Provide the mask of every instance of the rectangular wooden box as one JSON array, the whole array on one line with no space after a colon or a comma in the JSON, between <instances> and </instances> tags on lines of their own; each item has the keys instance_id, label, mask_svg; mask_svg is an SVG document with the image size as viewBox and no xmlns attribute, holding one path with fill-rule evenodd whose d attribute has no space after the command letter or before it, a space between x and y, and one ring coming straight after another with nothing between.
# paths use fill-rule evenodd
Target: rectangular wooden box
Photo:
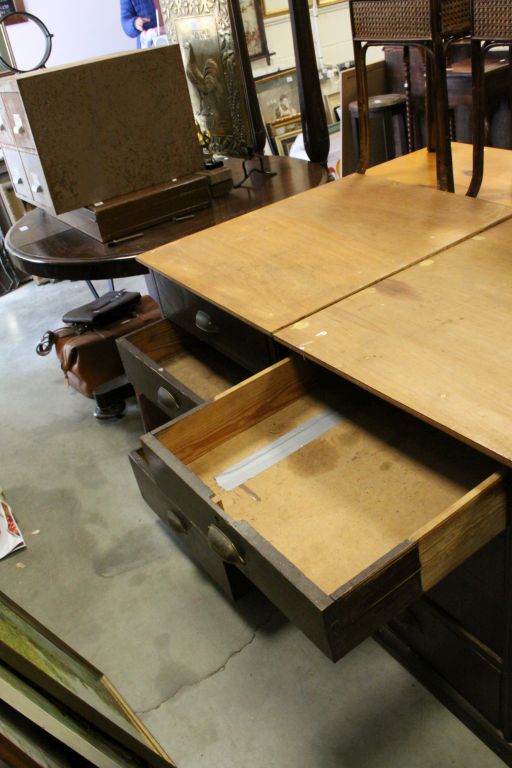
<instances>
[{"instance_id":1,"label":"rectangular wooden box","mask_svg":"<svg viewBox=\"0 0 512 768\"><path fill-rule=\"evenodd\" d=\"M179 46L175 45L131 53L125 53L6 78L0 82L0 140L15 190L22 199L59 214L177 179L203 169L203 164Z\"/></svg>"},{"instance_id":2,"label":"rectangular wooden box","mask_svg":"<svg viewBox=\"0 0 512 768\"><path fill-rule=\"evenodd\" d=\"M196 211L211 206L211 188L206 176L196 174L155 186L148 190L143 190L120 196L99 204L92 205L59 215L61 220L99 241L107 242L173 218L191 214Z\"/></svg>"}]
</instances>

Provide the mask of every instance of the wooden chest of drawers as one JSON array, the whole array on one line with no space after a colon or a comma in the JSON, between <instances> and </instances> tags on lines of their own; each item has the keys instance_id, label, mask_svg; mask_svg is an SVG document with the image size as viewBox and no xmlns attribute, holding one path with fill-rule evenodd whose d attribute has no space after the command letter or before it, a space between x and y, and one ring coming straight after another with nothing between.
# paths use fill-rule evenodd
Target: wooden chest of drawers
<instances>
[{"instance_id":1,"label":"wooden chest of drawers","mask_svg":"<svg viewBox=\"0 0 512 768\"><path fill-rule=\"evenodd\" d=\"M413 188L421 213L415 217L410 186L377 187L358 177L290 201L144 255L142 262L171 279L163 311L191 332L232 358L270 340L279 359L284 345L293 352L276 363L251 367L258 372L186 405L187 412L142 437L140 449L132 458L142 493L178 538L188 544L194 556L228 593L235 595L234 573L254 584L329 657L336 661L365 638L392 622L388 635L433 666L464 704L466 719L481 734L475 711L486 725L489 742L512 763L512 753L503 745L512 733L511 620L508 531L509 489L505 464L512 465L509 422L512 406L505 383L510 379L509 281L499 286L508 267L505 244L510 241L510 210L499 206L475 207L469 199ZM499 557L491 556L492 584L480 586L480 600L460 599L463 574L474 572L472 560L498 545ZM169 349L150 364L163 378L172 368ZM130 351L140 366L152 346L139 338ZM344 228L335 219L337 202L353 215ZM223 336L222 316L244 326ZM411 216L419 234L409 242ZM285 220L287 238L278 239L279 225ZM328 248L317 244L319 223ZM240 342L246 333L255 334L254 344ZM490 328L502 343L488 344ZM333 214L315 220L315 210ZM486 337L478 332L485 321ZM485 572L478 559L477 574Z\"/></svg>"},{"instance_id":2,"label":"wooden chest of drawers","mask_svg":"<svg viewBox=\"0 0 512 768\"><path fill-rule=\"evenodd\" d=\"M177 45L106 57L3 79L0 84L0 141L16 193L23 199L58 214L164 183L194 173L202 168L202 157L196 134L192 110L180 51Z\"/></svg>"}]
</instances>

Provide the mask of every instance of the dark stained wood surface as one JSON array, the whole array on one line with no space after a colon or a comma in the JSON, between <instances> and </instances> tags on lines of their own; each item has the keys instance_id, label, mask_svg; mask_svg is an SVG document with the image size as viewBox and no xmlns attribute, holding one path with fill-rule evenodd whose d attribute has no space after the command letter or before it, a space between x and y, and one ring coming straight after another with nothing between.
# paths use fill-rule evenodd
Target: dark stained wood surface
<instances>
[{"instance_id":1,"label":"dark stained wood surface","mask_svg":"<svg viewBox=\"0 0 512 768\"><path fill-rule=\"evenodd\" d=\"M472 143L471 113L472 103L471 82L471 60L465 53L464 58L447 65L447 83L449 107L453 112L453 118L456 141ZM485 63L485 118L490 130L496 112L501 105L506 103L508 88L508 69L506 57L502 56L496 59L487 59ZM425 100L425 72L424 53L418 48L412 47L410 51L411 69L411 92L414 116L415 148L419 149L424 146L426 137L424 124ZM404 93L404 70L401 48L387 47L385 51L386 69L389 92ZM506 131L497 123L493 131L497 146L508 146L509 138Z\"/></svg>"},{"instance_id":2,"label":"dark stained wood surface","mask_svg":"<svg viewBox=\"0 0 512 768\"><path fill-rule=\"evenodd\" d=\"M297 66L298 89L305 149L308 156L312 161L326 163L329 152L329 136L323 99L318 74L317 60L313 38L308 0L289 0L290 20L293 39L295 58Z\"/></svg>"},{"instance_id":3,"label":"dark stained wood surface","mask_svg":"<svg viewBox=\"0 0 512 768\"><path fill-rule=\"evenodd\" d=\"M326 181L327 175L323 168L319 165L285 157L265 157L264 162L269 170L276 171L277 175L271 178L253 174L251 183L222 197L213 200L212 207L197 212L192 218L179 222L170 221L147 229L141 236L113 246L99 242L40 210L30 212L14 225L7 234L5 242L9 254L18 267L33 275L62 279L100 279L129 276L147 272L147 268L135 260L137 256L146 251L215 225L319 185ZM232 169L235 182L241 177L241 160L231 158L225 163Z\"/></svg>"}]
</instances>

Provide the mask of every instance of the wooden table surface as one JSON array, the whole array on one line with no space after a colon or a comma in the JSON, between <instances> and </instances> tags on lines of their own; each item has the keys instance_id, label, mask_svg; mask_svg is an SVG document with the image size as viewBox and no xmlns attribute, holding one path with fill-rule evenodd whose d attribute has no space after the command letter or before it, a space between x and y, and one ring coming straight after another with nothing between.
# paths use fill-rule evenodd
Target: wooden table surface
<instances>
[{"instance_id":1,"label":"wooden table surface","mask_svg":"<svg viewBox=\"0 0 512 768\"><path fill-rule=\"evenodd\" d=\"M254 174L247 185L213 200L212 207L198 211L191 218L178 222L172 220L146 229L141 236L113 246L99 242L85 234L39 209L29 212L7 232L5 245L15 264L30 274L45 277L63 279L99 279L129 276L148 271L136 259L137 255L162 244L188 235L324 183L327 175L320 165L283 157L267 157L265 161L266 167L277 174L271 178ZM242 178L242 159L228 158L225 163L232 171L235 182Z\"/></svg>"},{"instance_id":2,"label":"wooden table surface","mask_svg":"<svg viewBox=\"0 0 512 768\"><path fill-rule=\"evenodd\" d=\"M436 155L422 149L368 169L367 174L376 177L394 180L402 183L436 188ZM496 203L512 207L512 152L508 150L485 147L485 169L483 182L478 199ZM455 187L456 194L465 195L471 180L472 170L472 144L452 143Z\"/></svg>"},{"instance_id":3,"label":"wooden table surface","mask_svg":"<svg viewBox=\"0 0 512 768\"><path fill-rule=\"evenodd\" d=\"M410 187L388 180L354 175L296 196L149 252L140 257L142 263L263 331L271 333L444 249L512 215L511 209L489 203L418 187Z\"/></svg>"},{"instance_id":4,"label":"wooden table surface","mask_svg":"<svg viewBox=\"0 0 512 768\"><path fill-rule=\"evenodd\" d=\"M512 335L512 261L511 256L512 224L509 220L433 258L428 259L278 333L277 338L285 344L369 390L496 458L512 467L512 356L510 342Z\"/></svg>"}]
</instances>

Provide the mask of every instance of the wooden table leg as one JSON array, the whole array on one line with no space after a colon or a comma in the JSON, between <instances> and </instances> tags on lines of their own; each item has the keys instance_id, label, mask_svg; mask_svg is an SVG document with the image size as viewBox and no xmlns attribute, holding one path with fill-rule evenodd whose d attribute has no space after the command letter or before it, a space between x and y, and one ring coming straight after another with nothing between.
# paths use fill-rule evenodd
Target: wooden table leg
<instances>
[{"instance_id":1,"label":"wooden table leg","mask_svg":"<svg viewBox=\"0 0 512 768\"><path fill-rule=\"evenodd\" d=\"M437 147L436 140L437 133L436 128L434 94L434 75L433 60L431 54L427 51L425 54L425 110L426 140L428 153L435 152Z\"/></svg>"},{"instance_id":2,"label":"wooden table leg","mask_svg":"<svg viewBox=\"0 0 512 768\"><path fill-rule=\"evenodd\" d=\"M330 141L327 125L327 121L321 89L311 26L309 7L307 0L289 0L290 19L293 37L299 95L305 149L310 161L326 164L329 153Z\"/></svg>"},{"instance_id":3,"label":"wooden table leg","mask_svg":"<svg viewBox=\"0 0 512 768\"><path fill-rule=\"evenodd\" d=\"M446 62L444 45L441 39L435 37L432 47L434 99L435 108L436 140L437 183L439 190L455 192L450 137L446 72Z\"/></svg>"},{"instance_id":4,"label":"wooden table leg","mask_svg":"<svg viewBox=\"0 0 512 768\"><path fill-rule=\"evenodd\" d=\"M356 76L358 109L359 135L359 158L358 173L364 174L369 166L370 146L369 112L368 99L368 87L366 67L366 49L360 41L354 41L354 56Z\"/></svg>"},{"instance_id":5,"label":"wooden table leg","mask_svg":"<svg viewBox=\"0 0 512 768\"><path fill-rule=\"evenodd\" d=\"M406 119L407 137L408 153L412 152L416 149L415 142L414 120L412 102L412 88L410 62L410 46L406 45L403 49L404 79L406 100Z\"/></svg>"},{"instance_id":6,"label":"wooden table leg","mask_svg":"<svg viewBox=\"0 0 512 768\"><path fill-rule=\"evenodd\" d=\"M485 112L484 73L484 63L485 57L480 40L472 40L471 44L472 62L472 96L473 104L472 115L473 137L473 172L471 182L467 194L473 197L478 195L482 183L484 167Z\"/></svg>"}]
</instances>

